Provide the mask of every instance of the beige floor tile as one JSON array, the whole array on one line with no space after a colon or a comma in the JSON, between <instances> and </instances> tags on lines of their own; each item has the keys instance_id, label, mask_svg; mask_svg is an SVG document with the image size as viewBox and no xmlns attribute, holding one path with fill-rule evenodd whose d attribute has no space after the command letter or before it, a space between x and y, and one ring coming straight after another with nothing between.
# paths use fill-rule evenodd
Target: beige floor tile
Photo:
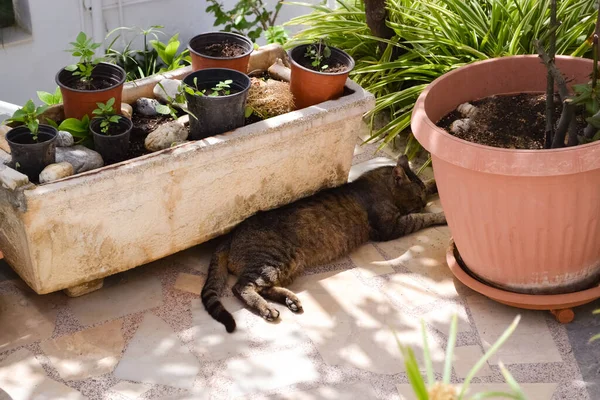
<instances>
[{"instance_id":1,"label":"beige floor tile","mask_svg":"<svg viewBox=\"0 0 600 400\"><path fill-rule=\"evenodd\" d=\"M491 346L510 324L517 314L521 314L522 318L519 325L513 334L494 356L489 360L490 364L497 364L500 360L506 364L519 364L553 362L562 362L561 356L552 338L547 326L544 313L540 311L521 310L496 303L482 296L478 295L466 297L470 309L483 345L486 350Z\"/></svg>"},{"instance_id":2,"label":"beige floor tile","mask_svg":"<svg viewBox=\"0 0 600 400\"><path fill-rule=\"evenodd\" d=\"M370 278L376 276L392 273L395 271L390 264L385 260L374 246L370 243L360 247L360 248L351 253L349 257L360 272L365 278Z\"/></svg>"},{"instance_id":3,"label":"beige floor tile","mask_svg":"<svg viewBox=\"0 0 600 400\"><path fill-rule=\"evenodd\" d=\"M173 288L182 291L192 293L198 295L201 293L204 284L206 280L206 276L202 276L184 273L179 273Z\"/></svg>"},{"instance_id":4,"label":"beige floor tile","mask_svg":"<svg viewBox=\"0 0 600 400\"><path fill-rule=\"evenodd\" d=\"M461 347L456 347L454 351L454 356L453 367L458 378L466 378L474 365L481 359L484 354L479 346L463 346ZM476 373L475 377L484 377L491 376L494 374L487 363Z\"/></svg>"},{"instance_id":5,"label":"beige floor tile","mask_svg":"<svg viewBox=\"0 0 600 400\"><path fill-rule=\"evenodd\" d=\"M58 310L54 308L49 296L41 296L34 294L20 292L17 294L0 294L0 353L21 346L51 337L55 327L55 322Z\"/></svg>"},{"instance_id":6,"label":"beige floor tile","mask_svg":"<svg viewBox=\"0 0 600 400\"><path fill-rule=\"evenodd\" d=\"M121 381L115 385L109 390L131 400L137 399L151 388L151 385L147 384L138 383L125 381Z\"/></svg>"},{"instance_id":7,"label":"beige floor tile","mask_svg":"<svg viewBox=\"0 0 600 400\"><path fill-rule=\"evenodd\" d=\"M551 400L552 396L558 385L555 383L525 383L520 385L527 398L533 400ZM510 388L507 384L497 383L475 383L477 384L470 384L468 393L472 395L481 392L494 392L498 391L510 393ZM396 386L401 400L415 400L417 399L409 384L398 384ZM498 400L505 399L505 397L491 397L488 399Z\"/></svg>"},{"instance_id":8,"label":"beige floor tile","mask_svg":"<svg viewBox=\"0 0 600 400\"><path fill-rule=\"evenodd\" d=\"M458 317L457 332L468 332L472 331L465 307L461 304L453 304L451 305L446 305L434 308L433 310L427 313L422 317L426 322L434 327L438 330L447 335L449 331L451 320L455 313Z\"/></svg>"},{"instance_id":9,"label":"beige floor tile","mask_svg":"<svg viewBox=\"0 0 600 400\"><path fill-rule=\"evenodd\" d=\"M212 318L205 310L200 299L193 299L191 305L192 315L193 347L202 360L216 361L231 357L249 353L251 349L261 345L270 348L292 347L301 343L308 342L308 338L297 321L298 316L291 312L284 305L274 304L281 314L278 323L270 323L243 307L242 303L236 297L227 297L221 299L224 306L233 316L236 322L236 331L232 334L227 333L224 326Z\"/></svg>"},{"instance_id":10,"label":"beige floor tile","mask_svg":"<svg viewBox=\"0 0 600 400\"><path fill-rule=\"evenodd\" d=\"M433 213L442 212L443 210L439 196L440 195L435 195L428 199L428 203L424 211L426 212Z\"/></svg>"},{"instance_id":11,"label":"beige floor tile","mask_svg":"<svg viewBox=\"0 0 600 400\"><path fill-rule=\"evenodd\" d=\"M185 389L191 389L194 383L195 378L200 369L200 363L187 347L181 342L172 328L161 319L151 313L147 313L134 336L128 344L127 348L113 374L117 378L119 379L151 384L160 384Z\"/></svg>"},{"instance_id":12,"label":"beige floor tile","mask_svg":"<svg viewBox=\"0 0 600 400\"><path fill-rule=\"evenodd\" d=\"M59 373L63 380L80 380L103 375L112 371L118 362L125 344L121 330L123 321L117 320L100 326L42 342L41 347Z\"/></svg>"},{"instance_id":13,"label":"beige floor tile","mask_svg":"<svg viewBox=\"0 0 600 400\"><path fill-rule=\"evenodd\" d=\"M225 370L220 374L219 378L229 382L227 399L274 390L278 388L303 383L316 383L319 379L319 373L314 364L302 348L268 353L245 358L234 357L226 361Z\"/></svg>"},{"instance_id":14,"label":"beige floor tile","mask_svg":"<svg viewBox=\"0 0 600 400\"><path fill-rule=\"evenodd\" d=\"M101 289L95 292L81 297L69 299L69 306L78 320L84 325L90 325L115 319L130 314L150 309L162 305L163 301L162 287L159 278L146 274L139 273L133 276L125 282Z\"/></svg>"},{"instance_id":15,"label":"beige floor tile","mask_svg":"<svg viewBox=\"0 0 600 400\"><path fill-rule=\"evenodd\" d=\"M426 305L435 301L438 299L438 295L424 286L419 280L419 277L413 274L405 273L396 273L398 274L391 275L384 285L382 290L387 295L394 299L405 307L414 308Z\"/></svg>"},{"instance_id":16,"label":"beige floor tile","mask_svg":"<svg viewBox=\"0 0 600 400\"><path fill-rule=\"evenodd\" d=\"M343 271L302 277L290 288L297 293L303 304L304 314L298 316L298 320L305 332L311 339L327 364L349 366L381 374L392 374L404 371L402 359L394 337L394 332L402 344L413 346L419 359L422 352L421 330L419 320L395 309L380 292L364 285L355 277L352 271ZM435 343L431 343L431 352L435 362L436 370L441 370L440 362L443 358L443 350Z\"/></svg>"},{"instance_id":17,"label":"beige floor tile","mask_svg":"<svg viewBox=\"0 0 600 400\"><path fill-rule=\"evenodd\" d=\"M9 356L0 363L0 387L9 395L11 400L48 400L52 399L71 400L76 400L87 399L81 393L74 389L51 379L47 376L42 366L32 353L28 350L24 349L20 349Z\"/></svg>"},{"instance_id":18,"label":"beige floor tile","mask_svg":"<svg viewBox=\"0 0 600 400\"><path fill-rule=\"evenodd\" d=\"M253 400L325 400L367 400L376 399L377 396L372 386L367 383L354 383L356 384L340 385L335 385L322 386L305 391L284 392L273 396L263 397L259 397Z\"/></svg>"}]
</instances>

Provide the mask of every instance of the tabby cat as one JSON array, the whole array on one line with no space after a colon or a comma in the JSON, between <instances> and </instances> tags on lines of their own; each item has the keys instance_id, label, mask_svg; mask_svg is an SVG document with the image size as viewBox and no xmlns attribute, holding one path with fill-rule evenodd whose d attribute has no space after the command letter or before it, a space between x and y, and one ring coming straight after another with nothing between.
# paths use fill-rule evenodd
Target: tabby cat
<instances>
[{"instance_id":1,"label":"tabby cat","mask_svg":"<svg viewBox=\"0 0 600 400\"><path fill-rule=\"evenodd\" d=\"M238 225L218 246L211 259L207 279L201 294L202 301L206 309L213 318L225 325L227 332L234 332L236 324L232 316L223 306L219 298L226 284L228 272L239 276L232 292L250 309L268 321L275 321L280 313L265 300L269 300L286 305L293 313L302 311L301 303L295 294L286 288L305 268L331 262L347 254L367 241L389 241L429 226L447 223L443 213L420 213L426 204L426 196L436 192L435 182L423 183L410 168L406 156L401 156L395 166L380 167L365 173L351 183L323 191L280 208L256 214Z\"/></svg>"}]
</instances>

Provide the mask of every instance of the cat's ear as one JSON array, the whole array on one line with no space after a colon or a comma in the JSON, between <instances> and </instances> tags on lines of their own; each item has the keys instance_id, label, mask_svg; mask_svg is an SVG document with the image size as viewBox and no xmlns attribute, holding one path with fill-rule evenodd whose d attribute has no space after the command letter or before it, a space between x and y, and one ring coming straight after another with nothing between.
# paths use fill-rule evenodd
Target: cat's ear
<instances>
[{"instance_id":1,"label":"cat's ear","mask_svg":"<svg viewBox=\"0 0 600 400\"><path fill-rule=\"evenodd\" d=\"M410 169L408 157L404 154L400 156L399 157L397 161L397 167L400 167L406 170L409 169Z\"/></svg>"},{"instance_id":2,"label":"cat's ear","mask_svg":"<svg viewBox=\"0 0 600 400\"><path fill-rule=\"evenodd\" d=\"M393 170L393 175L396 185L402 185L410 182L410 180L406 173L404 168L402 165L398 164Z\"/></svg>"}]
</instances>

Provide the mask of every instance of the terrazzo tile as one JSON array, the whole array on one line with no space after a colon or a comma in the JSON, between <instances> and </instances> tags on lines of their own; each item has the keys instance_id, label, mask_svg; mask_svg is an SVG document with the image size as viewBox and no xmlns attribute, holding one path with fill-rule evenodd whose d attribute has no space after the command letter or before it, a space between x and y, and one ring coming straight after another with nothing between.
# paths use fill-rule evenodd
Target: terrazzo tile
<instances>
[{"instance_id":1,"label":"terrazzo tile","mask_svg":"<svg viewBox=\"0 0 600 400\"><path fill-rule=\"evenodd\" d=\"M259 347L273 348L292 347L308 341L307 337L297 322L297 316L284 306L278 304L274 306L280 311L280 319L275 323L270 323L245 308L241 302L235 297L225 297L220 300L226 309L231 312L236 322L236 331L232 334L227 333L223 325L212 318L205 310L200 299L193 299L191 304L192 320L193 348L202 360L213 361L222 360L229 357L247 354L254 348Z\"/></svg>"},{"instance_id":2,"label":"terrazzo tile","mask_svg":"<svg viewBox=\"0 0 600 400\"><path fill-rule=\"evenodd\" d=\"M455 347L454 354L453 367L458 378L466 378L474 365L482 358L484 354L479 346L464 346L460 347ZM486 377L491 376L494 374L487 363L475 374L475 377Z\"/></svg>"},{"instance_id":3,"label":"terrazzo tile","mask_svg":"<svg viewBox=\"0 0 600 400\"><path fill-rule=\"evenodd\" d=\"M163 301L162 287L160 281L157 277L147 274L137 273L135 277L125 282L110 286L84 296L76 298L71 298L68 303L75 317L84 325L88 325L95 324L115 319L130 314L150 309L162 305Z\"/></svg>"},{"instance_id":4,"label":"terrazzo tile","mask_svg":"<svg viewBox=\"0 0 600 400\"><path fill-rule=\"evenodd\" d=\"M394 337L395 332L402 344L414 346L416 353L422 354L420 323L418 319L400 312L393 307L380 292L362 284L351 271L345 271L306 276L299 279L290 288L295 291L302 302L305 314L298 315L298 321L317 348L324 361L330 365L348 366L380 374L391 374L404 372L402 359ZM443 350L435 343L431 343L431 352L436 369L441 371L439 360L443 359Z\"/></svg>"},{"instance_id":5,"label":"terrazzo tile","mask_svg":"<svg viewBox=\"0 0 600 400\"><path fill-rule=\"evenodd\" d=\"M40 296L33 293L18 290L20 291L10 293L0 294L0 353L41 340L51 337L55 327L55 323L58 310L52 300L55 295Z\"/></svg>"},{"instance_id":6,"label":"terrazzo tile","mask_svg":"<svg viewBox=\"0 0 600 400\"><path fill-rule=\"evenodd\" d=\"M366 400L378 398L372 386L367 383L355 383L355 384L331 386L322 386L306 391L302 391L286 392L272 396L266 397L259 397L253 400L263 399L268 400L356 400L354 399Z\"/></svg>"},{"instance_id":7,"label":"terrazzo tile","mask_svg":"<svg viewBox=\"0 0 600 400\"><path fill-rule=\"evenodd\" d=\"M554 392L557 387L557 383L525 383L520 385L527 398L533 400L551 400ZM508 384L504 383L470 383L468 393L473 394L486 391L495 392L510 392L510 388ZM410 385L408 384L400 384L396 386L401 400L416 400L417 398L414 394ZM496 400L505 399L505 397L488 397L486 398Z\"/></svg>"},{"instance_id":8,"label":"terrazzo tile","mask_svg":"<svg viewBox=\"0 0 600 400\"><path fill-rule=\"evenodd\" d=\"M363 277L367 278L392 273L395 271L390 264L385 260L373 245L369 243L352 252L349 256L354 265L358 268Z\"/></svg>"},{"instance_id":9,"label":"terrazzo tile","mask_svg":"<svg viewBox=\"0 0 600 400\"><path fill-rule=\"evenodd\" d=\"M545 316L542 312L516 309L494 302L482 296L468 296L467 301L478 332L485 350L491 346L511 323L517 314L521 314L521 320L516 330L500 349L489 360L490 364L497 364L500 360L505 364L522 364L529 363L562 362L561 356L552 338L546 322Z\"/></svg>"},{"instance_id":10,"label":"terrazzo tile","mask_svg":"<svg viewBox=\"0 0 600 400\"><path fill-rule=\"evenodd\" d=\"M403 273L399 273L390 276L383 286L382 291L389 296L405 307L414 308L426 305L436 301L438 296L433 292L427 289L417 278L414 274Z\"/></svg>"},{"instance_id":11,"label":"terrazzo tile","mask_svg":"<svg viewBox=\"0 0 600 400\"><path fill-rule=\"evenodd\" d=\"M40 346L60 375L63 380L81 380L110 373L117 364L125 344L121 331L122 327L122 321L116 320L111 322L89 329L42 342Z\"/></svg>"},{"instance_id":12,"label":"terrazzo tile","mask_svg":"<svg viewBox=\"0 0 600 400\"><path fill-rule=\"evenodd\" d=\"M41 364L29 350L21 349L10 355L0 363L0 387L9 395L11 400L49 400L53 399L70 400L79 400L87 398L76 390L61 383L51 379L47 376Z\"/></svg>"},{"instance_id":13,"label":"terrazzo tile","mask_svg":"<svg viewBox=\"0 0 600 400\"><path fill-rule=\"evenodd\" d=\"M224 371L219 374L219 379L229 382L227 398L234 398L248 395L253 393L270 391L278 388L303 383L316 383L319 379L319 372L309 356L302 348L294 349L276 352L270 352L246 358L235 357L226 361Z\"/></svg>"},{"instance_id":14,"label":"terrazzo tile","mask_svg":"<svg viewBox=\"0 0 600 400\"><path fill-rule=\"evenodd\" d=\"M441 332L447 335L449 331L452 318L455 313L457 316L457 333L467 332L471 332L472 330L466 309L462 304L452 304L450 305L445 305L435 308L422 316L423 320L434 327Z\"/></svg>"},{"instance_id":15,"label":"terrazzo tile","mask_svg":"<svg viewBox=\"0 0 600 400\"><path fill-rule=\"evenodd\" d=\"M200 369L199 361L193 356L188 348L182 344L174 331L161 319L151 313L147 313L134 336L129 343L126 350L113 374L117 379L153 384L160 384L185 389L192 388L194 380Z\"/></svg>"},{"instance_id":16,"label":"terrazzo tile","mask_svg":"<svg viewBox=\"0 0 600 400\"><path fill-rule=\"evenodd\" d=\"M110 391L118 394L128 399L136 399L138 398L149 390L151 386L147 384L138 383L125 381L121 381L111 388Z\"/></svg>"},{"instance_id":17,"label":"terrazzo tile","mask_svg":"<svg viewBox=\"0 0 600 400\"><path fill-rule=\"evenodd\" d=\"M202 276L184 273L180 273L177 277L174 288L181 291L192 293L198 295L201 293L206 277Z\"/></svg>"}]
</instances>

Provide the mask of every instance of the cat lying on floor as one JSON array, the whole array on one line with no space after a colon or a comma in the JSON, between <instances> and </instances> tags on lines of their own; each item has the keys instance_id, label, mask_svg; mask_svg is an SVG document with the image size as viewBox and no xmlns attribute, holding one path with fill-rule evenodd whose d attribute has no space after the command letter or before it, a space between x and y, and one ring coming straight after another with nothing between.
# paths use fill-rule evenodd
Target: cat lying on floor
<instances>
[{"instance_id":1,"label":"cat lying on floor","mask_svg":"<svg viewBox=\"0 0 600 400\"><path fill-rule=\"evenodd\" d=\"M219 298L226 284L228 272L239 276L232 292L250 309L268 321L275 321L279 316L279 312L265 300L269 300L286 305L292 312L301 312L302 306L296 295L286 288L305 268L331 262L347 254L368 241L389 241L433 225L446 224L444 213L421 213L426 204L427 196L436 192L435 182L423 183L410 168L406 157L401 155L395 167L390 166L382 167L366 172L356 180L336 188L324 190L313 195L277 209L259 213L249 218L236 227L218 246L211 259L207 279L201 294L202 301L206 309L213 318L225 325L227 332L234 332L236 325L233 316L224 308Z\"/></svg>"}]
</instances>

